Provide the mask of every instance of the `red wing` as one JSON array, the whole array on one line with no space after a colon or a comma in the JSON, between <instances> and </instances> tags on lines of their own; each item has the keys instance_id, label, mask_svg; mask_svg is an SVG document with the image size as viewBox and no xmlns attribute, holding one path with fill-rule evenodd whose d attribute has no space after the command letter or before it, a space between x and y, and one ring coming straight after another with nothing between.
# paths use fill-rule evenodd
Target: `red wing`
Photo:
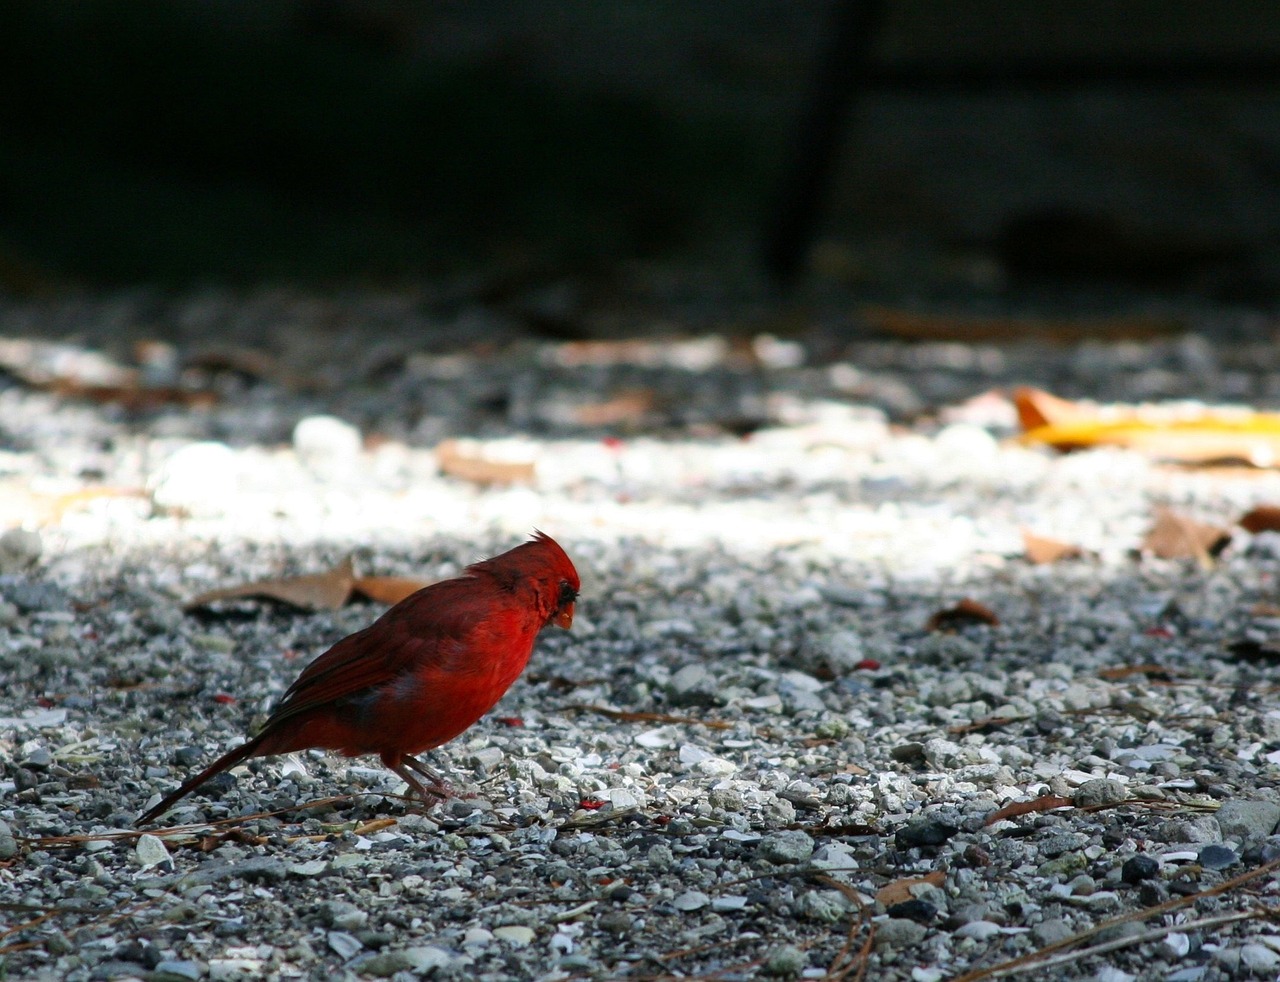
<instances>
[{"instance_id":1,"label":"red wing","mask_svg":"<svg viewBox=\"0 0 1280 982\"><path fill-rule=\"evenodd\" d=\"M272 722L360 692L392 680L410 668L453 657L484 618L494 602L483 582L466 577L432 584L388 610L370 626L337 642L305 668L272 714Z\"/></svg>"}]
</instances>

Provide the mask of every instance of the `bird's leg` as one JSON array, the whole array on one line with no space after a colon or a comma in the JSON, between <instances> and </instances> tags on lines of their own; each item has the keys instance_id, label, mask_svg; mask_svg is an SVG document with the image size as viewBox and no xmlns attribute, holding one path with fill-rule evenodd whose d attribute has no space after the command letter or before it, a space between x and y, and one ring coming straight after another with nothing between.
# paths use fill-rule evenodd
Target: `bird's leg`
<instances>
[{"instance_id":1,"label":"bird's leg","mask_svg":"<svg viewBox=\"0 0 1280 982\"><path fill-rule=\"evenodd\" d=\"M406 781L412 793L417 795L428 809L450 796L441 785L426 786L414 775L405 762L384 760L384 764L391 770Z\"/></svg>"},{"instance_id":2,"label":"bird's leg","mask_svg":"<svg viewBox=\"0 0 1280 982\"><path fill-rule=\"evenodd\" d=\"M431 792L445 799L457 797L466 798L475 797L474 793L458 792L433 769L414 756L406 754L401 758L404 765L414 770L432 783Z\"/></svg>"},{"instance_id":3,"label":"bird's leg","mask_svg":"<svg viewBox=\"0 0 1280 982\"><path fill-rule=\"evenodd\" d=\"M451 787L433 770L411 755L386 753L381 755L382 764L406 781L411 791L419 797L429 809L438 803L457 796ZM426 779L428 783L424 784L416 775L420 775Z\"/></svg>"}]
</instances>

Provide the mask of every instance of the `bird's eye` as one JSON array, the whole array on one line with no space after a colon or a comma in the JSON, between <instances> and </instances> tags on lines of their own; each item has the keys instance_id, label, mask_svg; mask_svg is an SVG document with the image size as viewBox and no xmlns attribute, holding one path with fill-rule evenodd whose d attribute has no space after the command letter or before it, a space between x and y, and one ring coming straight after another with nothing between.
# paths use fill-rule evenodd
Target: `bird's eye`
<instances>
[{"instance_id":1,"label":"bird's eye","mask_svg":"<svg viewBox=\"0 0 1280 982\"><path fill-rule=\"evenodd\" d=\"M562 581L560 585L559 601L558 602L562 607L575 601L578 595L578 591L573 588L571 584L566 581Z\"/></svg>"}]
</instances>

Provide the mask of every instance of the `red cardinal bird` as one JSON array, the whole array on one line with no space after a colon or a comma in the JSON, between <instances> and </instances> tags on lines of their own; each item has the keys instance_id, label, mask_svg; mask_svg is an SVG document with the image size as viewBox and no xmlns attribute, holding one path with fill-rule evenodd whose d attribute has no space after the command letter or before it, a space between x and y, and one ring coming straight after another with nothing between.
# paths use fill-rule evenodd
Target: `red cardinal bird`
<instances>
[{"instance_id":1,"label":"red cardinal bird","mask_svg":"<svg viewBox=\"0 0 1280 982\"><path fill-rule=\"evenodd\" d=\"M290 688L258 735L224 755L141 816L138 824L151 822L198 786L245 759L313 748L333 749L348 757L374 753L429 805L450 795L441 778L412 755L440 746L462 733L494 706L525 668L539 632L550 623L569 628L580 584L574 564L554 540L538 531L532 540L498 556L468 566L463 576L429 585L389 609L370 626L339 641L307 666Z\"/></svg>"}]
</instances>

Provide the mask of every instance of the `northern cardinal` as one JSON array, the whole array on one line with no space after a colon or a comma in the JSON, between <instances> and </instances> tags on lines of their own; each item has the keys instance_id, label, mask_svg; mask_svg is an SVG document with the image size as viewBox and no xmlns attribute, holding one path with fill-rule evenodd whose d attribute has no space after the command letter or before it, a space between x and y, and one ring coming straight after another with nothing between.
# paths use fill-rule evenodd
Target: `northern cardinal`
<instances>
[{"instance_id":1,"label":"northern cardinal","mask_svg":"<svg viewBox=\"0 0 1280 982\"><path fill-rule=\"evenodd\" d=\"M446 743L469 728L497 702L526 667L538 633L550 623L569 629L580 584L575 567L561 547L549 536L537 531L533 539L503 554L468 566L462 576L428 585L389 609L370 626L341 640L309 664L285 694L259 734L216 760L141 816L138 824L151 822L194 789L245 759L313 748L332 749L346 756L374 754L429 805L450 795L439 775L413 756Z\"/></svg>"}]
</instances>

